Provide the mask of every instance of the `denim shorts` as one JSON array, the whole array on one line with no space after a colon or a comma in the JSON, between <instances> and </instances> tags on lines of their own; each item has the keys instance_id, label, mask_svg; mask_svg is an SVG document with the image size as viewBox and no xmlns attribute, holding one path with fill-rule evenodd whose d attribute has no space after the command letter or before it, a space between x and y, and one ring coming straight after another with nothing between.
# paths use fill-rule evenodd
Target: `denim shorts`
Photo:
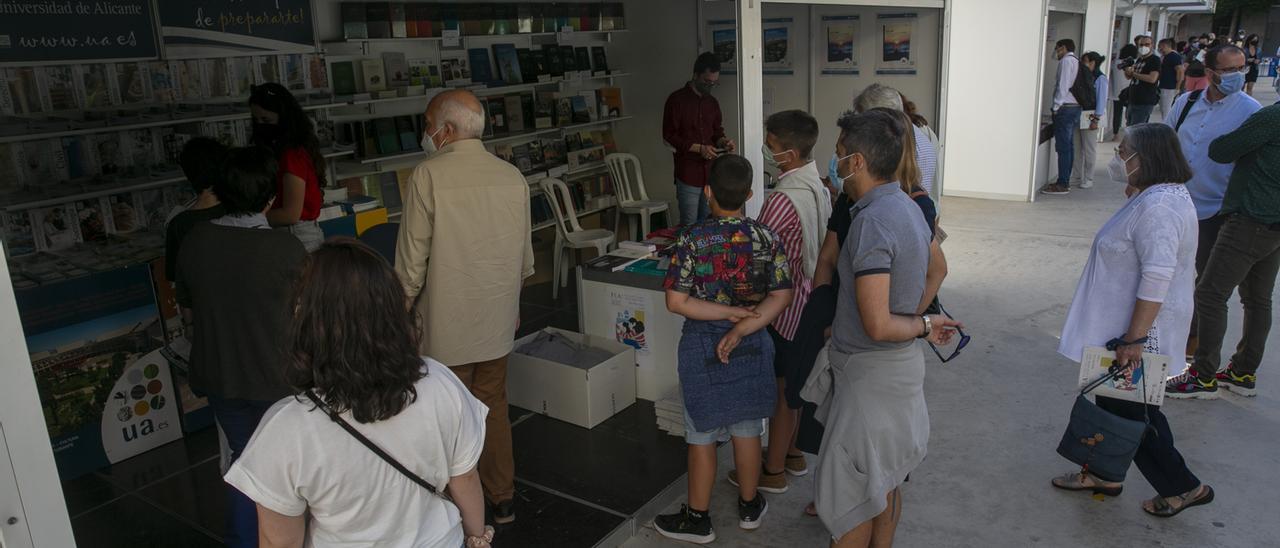
<instances>
[{"instance_id":1,"label":"denim shorts","mask_svg":"<svg viewBox=\"0 0 1280 548\"><path fill-rule=\"evenodd\" d=\"M716 428L710 431L704 432L696 431L692 420L687 411L684 414L685 437L687 445L709 445L719 442L727 442L731 437L744 438L759 437L763 435L764 429L764 419L748 419L723 427Z\"/></svg>"}]
</instances>

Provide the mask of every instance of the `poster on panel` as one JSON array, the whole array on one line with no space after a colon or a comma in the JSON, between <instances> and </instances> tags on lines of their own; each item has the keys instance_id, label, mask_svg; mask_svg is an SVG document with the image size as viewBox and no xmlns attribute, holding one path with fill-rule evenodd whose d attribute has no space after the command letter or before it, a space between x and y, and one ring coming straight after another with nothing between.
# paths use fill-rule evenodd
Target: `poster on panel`
<instances>
[{"instance_id":1,"label":"poster on panel","mask_svg":"<svg viewBox=\"0 0 1280 548\"><path fill-rule=\"evenodd\" d=\"M115 0L111 1L67 0L56 2L45 0L0 0L0 63L12 63L46 61L152 59L158 56L154 30L152 6L150 0Z\"/></svg>"},{"instance_id":2,"label":"poster on panel","mask_svg":"<svg viewBox=\"0 0 1280 548\"><path fill-rule=\"evenodd\" d=\"M159 16L162 41L167 58L223 57L249 55L265 53L314 52L316 48L311 0L199 0L195 1L167 1L159 3Z\"/></svg>"},{"instance_id":3,"label":"poster on panel","mask_svg":"<svg viewBox=\"0 0 1280 548\"><path fill-rule=\"evenodd\" d=\"M735 20L707 20L707 29L711 51L715 53L721 62L721 74L736 74L737 65L736 58L737 45L736 26Z\"/></svg>"},{"instance_id":4,"label":"poster on panel","mask_svg":"<svg viewBox=\"0 0 1280 548\"><path fill-rule=\"evenodd\" d=\"M793 22L793 18L774 18L762 20L763 74L788 75L793 74L792 66L791 39Z\"/></svg>"},{"instance_id":5,"label":"poster on panel","mask_svg":"<svg viewBox=\"0 0 1280 548\"><path fill-rule=\"evenodd\" d=\"M649 347L645 333L645 323L648 300L642 292L619 288L610 291L610 315L614 322L614 333L616 341L634 348L638 354L649 354Z\"/></svg>"},{"instance_id":6,"label":"poster on panel","mask_svg":"<svg viewBox=\"0 0 1280 548\"><path fill-rule=\"evenodd\" d=\"M858 57L856 53L856 41L860 34L860 15L828 15L821 18L823 36L825 36L825 51L820 59L820 72L825 75L859 75Z\"/></svg>"},{"instance_id":7,"label":"poster on panel","mask_svg":"<svg viewBox=\"0 0 1280 548\"><path fill-rule=\"evenodd\" d=\"M16 291L15 295L57 467L66 480L181 438L182 432L169 364L159 353L164 337L148 266L137 265Z\"/></svg>"},{"instance_id":8,"label":"poster on panel","mask_svg":"<svg viewBox=\"0 0 1280 548\"><path fill-rule=\"evenodd\" d=\"M909 75L916 74L917 69L915 53L912 48L912 41L916 30L917 14L913 13L898 13L894 14L878 14L877 17L881 32L882 43L881 52L877 59L877 74L885 75L890 74L900 74Z\"/></svg>"}]
</instances>

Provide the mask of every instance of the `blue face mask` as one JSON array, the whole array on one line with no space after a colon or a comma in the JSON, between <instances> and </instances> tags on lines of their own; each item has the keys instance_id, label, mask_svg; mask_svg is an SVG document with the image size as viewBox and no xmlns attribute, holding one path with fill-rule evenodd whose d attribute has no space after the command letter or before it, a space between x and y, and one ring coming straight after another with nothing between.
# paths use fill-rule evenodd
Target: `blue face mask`
<instances>
[{"instance_id":1,"label":"blue face mask","mask_svg":"<svg viewBox=\"0 0 1280 548\"><path fill-rule=\"evenodd\" d=\"M1240 72L1232 72L1228 73L1220 74L1220 83L1216 84L1219 91L1225 95L1230 95L1242 91L1245 84L1245 74Z\"/></svg>"},{"instance_id":2,"label":"blue face mask","mask_svg":"<svg viewBox=\"0 0 1280 548\"><path fill-rule=\"evenodd\" d=\"M837 170L838 159L837 154L833 153L829 164L828 173L830 183L838 186L841 180Z\"/></svg>"}]
</instances>

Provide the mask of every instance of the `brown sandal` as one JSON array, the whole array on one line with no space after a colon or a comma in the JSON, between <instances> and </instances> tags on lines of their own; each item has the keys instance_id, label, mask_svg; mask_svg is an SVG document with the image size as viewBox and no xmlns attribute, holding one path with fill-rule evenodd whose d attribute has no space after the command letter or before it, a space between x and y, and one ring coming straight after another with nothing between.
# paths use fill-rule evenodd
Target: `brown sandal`
<instances>
[{"instance_id":1,"label":"brown sandal","mask_svg":"<svg viewBox=\"0 0 1280 548\"><path fill-rule=\"evenodd\" d=\"M1113 497L1119 496L1123 491L1123 485L1118 485L1113 487L1109 487L1102 484L1102 480L1095 478L1091 475L1085 472L1072 472L1052 479L1051 483L1057 488L1069 491L1089 491L1093 493ZM1085 485L1085 479L1089 479L1092 485Z\"/></svg>"}]
</instances>

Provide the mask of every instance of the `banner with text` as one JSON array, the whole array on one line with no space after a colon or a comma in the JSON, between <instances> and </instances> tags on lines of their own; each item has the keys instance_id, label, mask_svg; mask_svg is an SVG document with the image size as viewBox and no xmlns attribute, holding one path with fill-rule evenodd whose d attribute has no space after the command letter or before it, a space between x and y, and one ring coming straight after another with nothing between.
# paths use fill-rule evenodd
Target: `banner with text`
<instances>
[{"instance_id":1,"label":"banner with text","mask_svg":"<svg viewBox=\"0 0 1280 548\"><path fill-rule=\"evenodd\" d=\"M41 61L99 60L106 59L149 59L158 57L150 0L106 0L88 1L66 0L0 0L0 63L27 63Z\"/></svg>"},{"instance_id":2,"label":"banner with text","mask_svg":"<svg viewBox=\"0 0 1280 548\"><path fill-rule=\"evenodd\" d=\"M259 52L299 52L316 51L313 18L310 0L196 0L188 2L160 2L159 14L163 44L167 58L219 57L248 55Z\"/></svg>"}]
</instances>

